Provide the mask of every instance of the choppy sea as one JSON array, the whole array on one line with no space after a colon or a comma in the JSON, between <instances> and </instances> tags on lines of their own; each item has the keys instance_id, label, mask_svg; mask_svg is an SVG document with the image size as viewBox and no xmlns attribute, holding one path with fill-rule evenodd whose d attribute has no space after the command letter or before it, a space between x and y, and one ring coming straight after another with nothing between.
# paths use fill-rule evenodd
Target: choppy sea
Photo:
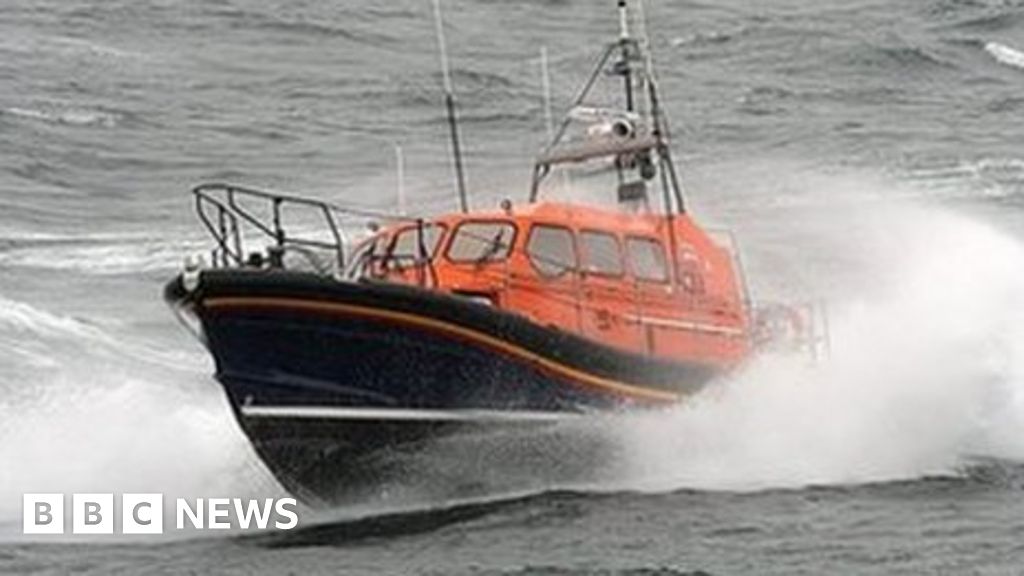
<instances>
[{"instance_id":1,"label":"choppy sea","mask_svg":"<svg viewBox=\"0 0 1024 576\"><path fill-rule=\"evenodd\" d=\"M409 204L431 213L454 208L430 1L424 0L4 0L0 5L0 574L1019 574L1024 569L1024 3L1017 0L650 0L646 11L667 112L675 125L673 145L691 205L701 221L733 230L742 244L755 298L828 302L832 354L826 359L762 357L696 401L664 413L615 417L595 423L592 432L617 445L616 459L595 476L567 481L542 467L463 478L475 496L467 502L450 486L372 494L355 506L320 515L297 531L59 541L21 536L21 497L26 492L159 492L171 497L283 495L235 426L205 353L174 320L160 299L161 284L206 242L193 215L187 189L204 180L228 180L390 210L396 203L395 145L404 151ZM489 206L527 194L530 162L545 138L539 48L547 47L556 109L564 109L602 42L618 32L612 0L445 0L445 18L474 206Z\"/></svg>"}]
</instances>

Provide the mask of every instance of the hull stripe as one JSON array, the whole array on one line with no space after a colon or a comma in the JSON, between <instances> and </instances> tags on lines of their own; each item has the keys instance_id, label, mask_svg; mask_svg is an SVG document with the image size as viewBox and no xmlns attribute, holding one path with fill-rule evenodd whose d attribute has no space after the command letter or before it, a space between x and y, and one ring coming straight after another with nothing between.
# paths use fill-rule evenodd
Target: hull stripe
<instances>
[{"instance_id":1,"label":"hull stripe","mask_svg":"<svg viewBox=\"0 0 1024 576\"><path fill-rule=\"evenodd\" d=\"M283 297L214 297L203 302L203 307L211 310L250 309L290 310L324 313L372 319L416 327L455 336L502 352L533 364L551 373L570 380L622 395L662 402L676 402L683 398L684 394L624 383L587 373L565 365L503 340L472 329L435 319L409 313L341 303L312 301Z\"/></svg>"},{"instance_id":2,"label":"hull stripe","mask_svg":"<svg viewBox=\"0 0 1024 576\"><path fill-rule=\"evenodd\" d=\"M243 406L239 409L246 418L279 418L378 421L453 422L556 422L580 418L582 414L566 412L553 412L514 410L480 410L476 409L454 410L419 409L359 408L306 406Z\"/></svg>"}]
</instances>

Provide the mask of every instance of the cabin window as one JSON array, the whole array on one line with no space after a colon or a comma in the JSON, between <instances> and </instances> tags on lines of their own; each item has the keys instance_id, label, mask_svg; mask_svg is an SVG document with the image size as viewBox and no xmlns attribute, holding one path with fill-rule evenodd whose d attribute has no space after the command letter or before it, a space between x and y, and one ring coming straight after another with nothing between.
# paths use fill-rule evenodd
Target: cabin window
<instances>
[{"instance_id":1,"label":"cabin window","mask_svg":"<svg viewBox=\"0 0 1024 576\"><path fill-rule=\"evenodd\" d=\"M434 259L444 232L444 227L438 224L428 223L423 225L421 235L419 227L414 226L403 230L398 233L392 247L389 259L397 266L405 266L412 265L419 261L421 257L420 239L422 235L422 246L426 253L428 259Z\"/></svg>"},{"instance_id":2,"label":"cabin window","mask_svg":"<svg viewBox=\"0 0 1024 576\"><path fill-rule=\"evenodd\" d=\"M484 263L501 261L507 258L512 248L516 230L512 224L507 222L467 222L462 224L457 228L447 252L448 259L454 262Z\"/></svg>"},{"instance_id":3,"label":"cabin window","mask_svg":"<svg viewBox=\"0 0 1024 576\"><path fill-rule=\"evenodd\" d=\"M591 231L583 231L580 236L584 254L584 269L587 273L608 276L620 276L624 273L621 249L618 239L612 234L603 232Z\"/></svg>"},{"instance_id":4,"label":"cabin window","mask_svg":"<svg viewBox=\"0 0 1024 576\"><path fill-rule=\"evenodd\" d=\"M543 276L554 278L562 275L569 271L574 270L577 266L573 235L569 229L561 227L542 225L535 225L532 229L527 246L527 253L530 261L534 268Z\"/></svg>"},{"instance_id":5,"label":"cabin window","mask_svg":"<svg viewBox=\"0 0 1024 576\"><path fill-rule=\"evenodd\" d=\"M627 249L632 271L635 277L640 280L655 282L667 282L668 274L665 253L661 243L654 239L637 237L629 237L627 241Z\"/></svg>"}]
</instances>

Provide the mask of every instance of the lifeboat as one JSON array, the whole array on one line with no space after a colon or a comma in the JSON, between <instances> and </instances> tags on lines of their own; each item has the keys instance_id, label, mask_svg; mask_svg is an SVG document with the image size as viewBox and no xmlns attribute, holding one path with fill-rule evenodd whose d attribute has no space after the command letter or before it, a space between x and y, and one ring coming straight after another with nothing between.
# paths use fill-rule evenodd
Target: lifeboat
<instances>
[{"instance_id":1,"label":"lifeboat","mask_svg":"<svg viewBox=\"0 0 1024 576\"><path fill-rule=\"evenodd\" d=\"M263 460L286 488L309 502L328 500L337 483L377 450L420 443L464 427L538 425L610 410L642 410L679 403L743 362L751 354L753 325L742 270L732 241L703 229L687 210L671 156L667 125L646 45L629 33L623 4L622 32L606 46L592 76L550 142L537 157L527 199L484 210L469 209L458 162L462 210L447 214L410 217L221 183L201 185L192 191L199 218L215 242L207 259L191 261L165 288L165 299L206 345L215 360L216 374L240 424ZM573 181L553 175L564 170L591 179L609 176L608 198L594 204L564 200ZM625 90L613 108L590 101L598 85L609 82ZM351 222L358 220L373 227L354 239ZM449 96L454 144L458 146L453 100Z\"/></svg>"}]
</instances>

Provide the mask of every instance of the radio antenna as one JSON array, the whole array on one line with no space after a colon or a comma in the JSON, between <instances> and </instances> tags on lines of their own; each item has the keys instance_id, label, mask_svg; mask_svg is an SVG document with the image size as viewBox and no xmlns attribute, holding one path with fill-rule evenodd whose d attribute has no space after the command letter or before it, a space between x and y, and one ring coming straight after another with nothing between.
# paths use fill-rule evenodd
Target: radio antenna
<instances>
[{"instance_id":1,"label":"radio antenna","mask_svg":"<svg viewBox=\"0 0 1024 576\"><path fill-rule=\"evenodd\" d=\"M541 84L544 109L546 135L549 142L554 140L556 134L554 124L550 67L550 62L547 47L541 45L540 52ZM561 171L563 187L568 190L571 186L568 171Z\"/></svg>"},{"instance_id":2,"label":"radio antenna","mask_svg":"<svg viewBox=\"0 0 1024 576\"><path fill-rule=\"evenodd\" d=\"M400 144L394 144L396 168L397 202L399 216L404 217L407 215L407 209L405 185L405 163L403 149Z\"/></svg>"},{"instance_id":3,"label":"radio antenna","mask_svg":"<svg viewBox=\"0 0 1024 576\"><path fill-rule=\"evenodd\" d=\"M619 20L620 28L620 40L628 40L630 37L629 28L628 23L629 25L628 9L626 0L619 0L618 3Z\"/></svg>"},{"instance_id":4,"label":"radio antenna","mask_svg":"<svg viewBox=\"0 0 1024 576\"><path fill-rule=\"evenodd\" d=\"M456 102L451 77L446 46L440 0L433 0L433 4L437 38L438 42L447 116L450 132L453 161L456 179L456 185L459 198L461 211L465 213L469 211L469 207L465 179L456 111Z\"/></svg>"},{"instance_id":5,"label":"radio antenna","mask_svg":"<svg viewBox=\"0 0 1024 576\"><path fill-rule=\"evenodd\" d=\"M546 134L549 141L553 139L555 134L552 107L552 100L548 52L546 46L541 46L540 51L540 58L541 78Z\"/></svg>"}]
</instances>

